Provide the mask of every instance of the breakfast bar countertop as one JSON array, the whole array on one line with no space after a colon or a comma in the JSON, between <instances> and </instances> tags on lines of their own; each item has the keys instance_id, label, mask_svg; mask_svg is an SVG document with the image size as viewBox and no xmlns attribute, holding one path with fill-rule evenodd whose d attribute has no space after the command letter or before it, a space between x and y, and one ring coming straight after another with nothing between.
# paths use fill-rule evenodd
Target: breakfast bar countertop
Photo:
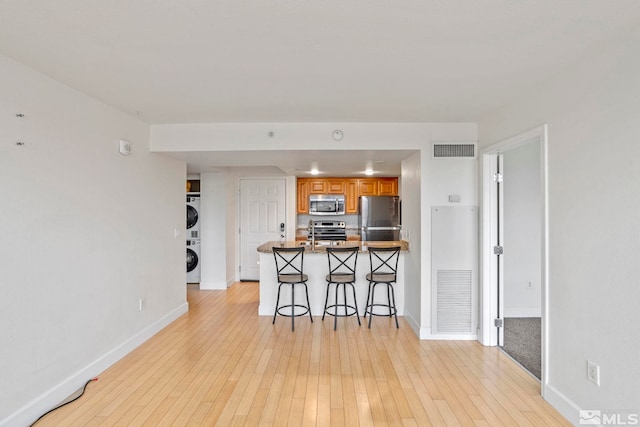
<instances>
[{"instance_id":1,"label":"breakfast bar countertop","mask_svg":"<svg viewBox=\"0 0 640 427\"><path fill-rule=\"evenodd\" d=\"M270 241L258 246L257 251L261 253L272 253L272 248L277 247L290 248L304 246L307 253L325 253L327 247L359 247L360 252L367 252L369 247L383 248L386 247L400 246L402 252L408 252L409 248L409 245L407 241L402 240L400 241L341 241L337 244L328 244L324 240L322 244L316 244L315 248L311 248L311 241L287 241L283 242L277 241Z\"/></svg>"}]
</instances>

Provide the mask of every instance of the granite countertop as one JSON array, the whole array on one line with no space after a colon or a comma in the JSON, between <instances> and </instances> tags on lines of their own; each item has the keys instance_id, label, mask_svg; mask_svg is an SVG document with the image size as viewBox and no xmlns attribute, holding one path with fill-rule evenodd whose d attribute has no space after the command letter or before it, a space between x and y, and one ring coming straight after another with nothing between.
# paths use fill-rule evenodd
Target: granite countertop
<instances>
[{"instance_id":1,"label":"granite countertop","mask_svg":"<svg viewBox=\"0 0 640 427\"><path fill-rule=\"evenodd\" d=\"M256 250L261 253L272 253L272 247L283 247L288 248L304 246L306 253L326 253L326 248L330 245L318 245L314 248L306 241L287 241L283 242L275 241L270 241L260 245ZM402 252L408 252L409 248L408 242L404 241L368 241L364 242L358 241L346 241L348 242L333 245L333 247L358 247L361 252L367 252L369 247L385 247L400 246Z\"/></svg>"}]
</instances>

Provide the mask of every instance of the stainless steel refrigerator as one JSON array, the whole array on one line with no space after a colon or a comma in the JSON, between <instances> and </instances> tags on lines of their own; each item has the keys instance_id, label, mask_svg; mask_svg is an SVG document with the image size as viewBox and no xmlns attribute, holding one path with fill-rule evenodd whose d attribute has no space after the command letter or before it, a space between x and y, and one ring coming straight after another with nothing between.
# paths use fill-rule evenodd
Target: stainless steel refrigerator
<instances>
[{"instance_id":1,"label":"stainless steel refrigerator","mask_svg":"<svg viewBox=\"0 0 640 427\"><path fill-rule=\"evenodd\" d=\"M400 200L398 196L361 196L359 200L360 202L360 212L359 223L362 241L389 241L400 240L401 221Z\"/></svg>"}]
</instances>

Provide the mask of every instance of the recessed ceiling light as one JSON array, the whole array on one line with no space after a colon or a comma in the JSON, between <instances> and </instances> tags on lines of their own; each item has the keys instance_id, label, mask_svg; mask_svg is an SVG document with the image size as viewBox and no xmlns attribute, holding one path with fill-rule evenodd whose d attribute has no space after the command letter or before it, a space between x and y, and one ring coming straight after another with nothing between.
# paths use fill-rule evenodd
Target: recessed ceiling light
<instances>
[{"instance_id":1,"label":"recessed ceiling light","mask_svg":"<svg viewBox=\"0 0 640 427\"><path fill-rule=\"evenodd\" d=\"M364 174L370 176L374 174L374 171L372 169L368 169L364 171Z\"/></svg>"},{"instance_id":2,"label":"recessed ceiling light","mask_svg":"<svg viewBox=\"0 0 640 427\"><path fill-rule=\"evenodd\" d=\"M314 161L314 162L311 163L311 168L309 173L312 175L317 175L320 173L318 167L318 163Z\"/></svg>"}]
</instances>

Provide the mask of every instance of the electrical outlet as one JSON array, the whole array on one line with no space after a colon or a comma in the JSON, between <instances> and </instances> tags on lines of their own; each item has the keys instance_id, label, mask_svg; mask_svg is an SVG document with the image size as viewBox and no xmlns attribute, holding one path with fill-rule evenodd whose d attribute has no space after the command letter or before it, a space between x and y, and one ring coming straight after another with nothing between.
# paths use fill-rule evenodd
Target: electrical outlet
<instances>
[{"instance_id":1,"label":"electrical outlet","mask_svg":"<svg viewBox=\"0 0 640 427\"><path fill-rule=\"evenodd\" d=\"M145 302L143 298L140 298L139 301L139 311L143 311L145 307Z\"/></svg>"},{"instance_id":2,"label":"electrical outlet","mask_svg":"<svg viewBox=\"0 0 640 427\"><path fill-rule=\"evenodd\" d=\"M533 287L533 285L531 281L527 281L526 284L527 289L532 289Z\"/></svg>"},{"instance_id":3,"label":"electrical outlet","mask_svg":"<svg viewBox=\"0 0 640 427\"><path fill-rule=\"evenodd\" d=\"M587 363L587 379L598 386L600 386L600 384L599 365L596 364L588 360Z\"/></svg>"}]
</instances>

